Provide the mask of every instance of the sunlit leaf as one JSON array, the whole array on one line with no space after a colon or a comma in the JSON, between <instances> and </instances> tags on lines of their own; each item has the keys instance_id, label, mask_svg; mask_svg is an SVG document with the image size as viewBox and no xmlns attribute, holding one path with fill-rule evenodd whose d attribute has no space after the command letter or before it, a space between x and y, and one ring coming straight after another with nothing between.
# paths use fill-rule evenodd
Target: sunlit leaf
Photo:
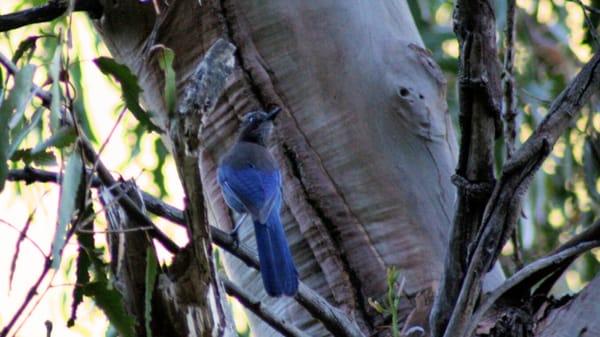
<instances>
[{"instance_id":1,"label":"sunlit leaf","mask_svg":"<svg viewBox=\"0 0 600 337\"><path fill-rule=\"evenodd\" d=\"M144 310L144 316L146 332L146 337L152 337L151 320L152 322L152 299L156 280L158 272L158 262L156 257L152 246L147 247L146 258L145 285Z\"/></svg>"},{"instance_id":2,"label":"sunlit leaf","mask_svg":"<svg viewBox=\"0 0 600 337\"><path fill-rule=\"evenodd\" d=\"M175 111L176 101L176 81L175 72L173 67L173 63L175 55L172 49L168 48L163 45L158 45L158 60L160 68L163 70L165 81L164 94L166 107L169 114L173 113Z\"/></svg>"},{"instance_id":3,"label":"sunlit leaf","mask_svg":"<svg viewBox=\"0 0 600 337\"><path fill-rule=\"evenodd\" d=\"M44 108L40 107L34 112L32 117L31 122L25 126L20 130L18 132L12 140L9 148L7 152L7 157L12 159L12 157L19 146L26 137L37 125L40 122Z\"/></svg>"},{"instance_id":4,"label":"sunlit leaf","mask_svg":"<svg viewBox=\"0 0 600 337\"><path fill-rule=\"evenodd\" d=\"M127 66L117 63L114 59L106 57L99 57L93 61L104 74L113 76L121 85L122 93L127 107L141 124L148 128L151 131L161 132L161 129L150 120L150 113L144 110L139 103L139 97L142 91L141 87L138 84L137 77L131 72Z\"/></svg>"},{"instance_id":5,"label":"sunlit leaf","mask_svg":"<svg viewBox=\"0 0 600 337\"><path fill-rule=\"evenodd\" d=\"M52 97L50 106L51 114L51 121L50 125L52 131L57 130L60 126L60 115L61 117L60 108L61 97L60 80L61 56L60 51L61 49L59 45L56 49L52 60L50 66L49 73L52 80L51 91Z\"/></svg>"},{"instance_id":6,"label":"sunlit leaf","mask_svg":"<svg viewBox=\"0 0 600 337\"><path fill-rule=\"evenodd\" d=\"M76 203L79 186L82 180L83 163L79 152L73 151L70 156L66 166L61 187L58 211L58 217L57 226L52 247L52 268L57 269L60 264L61 254L65 243L67 226L70 222L76 207Z\"/></svg>"},{"instance_id":7,"label":"sunlit leaf","mask_svg":"<svg viewBox=\"0 0 600 337\"><path fill-rule=\"evenodd\" d=\"M153 169L152 173L154 182L158 187L160 191L160 197L164 197L167 193L164 175L162 171L165 165L168 152L161 139L157 138L154 144L155 146L155 151L158 161L157 166Z\"/></svg>"},{"instance_id":8,"label":"sunlit leaf","mask_svg":"<svg viewBox=\"0 0 600 337\"><path fill-rule=\"evenodd\" d=\"M36 154L42 152L51 147L59 148L60 149L68 146L72 144L76 140L77 136L76 130L71 126L64 126L59 129L48 139L41 143L36 145L32 150L32 154Z\"/></svg>"},{"instance_id":9,"label":"sunlit leaf","mask_svg":"<svg viewBox=\"0 0 600 337\"><path fill-rule=\"evenodd\" d=\"M3 190L8 169L7 161L8 157L10 123L15 118L21 119L26 106L31 96L32 81L35 70L35 66L31 65L27 65L17 72L15 76L15 83L8 96L2 103L0 107L0 191Z\"/></svg>"},{"instance_id":10,"label":"sunlit leaf","mask_svg":"<svg viewBox=\"0 0 600 337\"><path fill-rule=\"evenodd\" d=\"M75 87L75 91L77 94L73 103L73 108L79 124L84 133L90 141L97 141L93 128L88 115L88 109L86 109L84 98L85 98L83 85L82 80L82 68L80 60L75 60L70 67L70 74L72 83Z\"/></svg>"},{"instance_id":11,"label":"sunlit leaf","mask_svg":"<svg viewBox=\"0 0 600 337\"><path fill-rule=\"evenodd\" d=\"M85 295L92 298L97 306L102 310L110 322L122 337L135 337L134 328L134 320L127 312L123 304L121 295L113 288L109 288L107 282L93 282L83 286L83 291Z\"/></svg>"}]
</instances>

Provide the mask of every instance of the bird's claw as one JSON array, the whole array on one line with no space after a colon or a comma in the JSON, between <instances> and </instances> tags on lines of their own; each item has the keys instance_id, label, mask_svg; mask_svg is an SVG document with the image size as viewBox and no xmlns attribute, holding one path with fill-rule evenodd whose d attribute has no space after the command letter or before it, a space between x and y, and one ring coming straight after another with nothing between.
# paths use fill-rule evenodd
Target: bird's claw
<instances>
[{"instance_id":1,"label":"bird's claw","mask_svg":"<svg viewBox=\"0 0 600 337\"><path fill-rule=\"evenodd\" d=\"M237 231L233 231L229 234L232 241L233 249L236 249L236 251L239 247L239 238L238 233Z\"/></svg>"}]
</instances>

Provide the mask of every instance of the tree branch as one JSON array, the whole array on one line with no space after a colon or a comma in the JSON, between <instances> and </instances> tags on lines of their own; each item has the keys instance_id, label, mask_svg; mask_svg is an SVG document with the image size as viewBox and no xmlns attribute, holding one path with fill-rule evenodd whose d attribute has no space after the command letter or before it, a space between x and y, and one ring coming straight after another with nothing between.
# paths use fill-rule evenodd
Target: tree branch
<instances>
[{"instance_id":1,"label":"tree branch","mask_svg":"<svg viewBox=\"0 0 600 337\"><path fill-rule=\"evenodd\" d=\"M273 328L284 336L289 337L309 337L305 333L293 326L288 324L267 308L263 306L261 302L229 280L224 275L220 275L220 279L224 286L226 292L231 296L235 297L241 304L263 320Z\"/></svg>"},{"instance_id":2,"label":"tree branch","mask_svg":"<svg viewBox=\"0 0 600 337\"><path fill-rule=\"evenodd\" d=\"M593 248L600 246L600 241L596 240L578 244L578 245L563 250L557 253L539 259L520 270L507 280L484 300L478 309L473 315L467 328L464 336L471 336L477 325L486 313L498 299L525 280L540 271L553 267L560 266L567 262L571 262L579 255Z\"/></svg>"},{"instance_id":3,"label":"tree branch","mask_svg":"<svg viewBox=\"0 0 600 337\"><path fill-rule=\"evenodd\" d=\"M521 288L530 288L549 274L550 274L537 288L533 297L545 296L550 290L569 265L572 263L572 259L566 261L560 265L550 270L544 269L532 275L522 283ZM600 220L598 220L582 232L573 237L553 252L556 254L565 250L576 246L582 243L600 239Z\"/></svg>"},{"instance_id":4,"label":"tree branch","mask_svg":"<svg viewBox=\"0 0 600 337\"><path fill-rule=\"evenodd\" d=\"M501 95L500 70L496 57L496 33L494 12L490 1L471 1L457 0L454 11L455 23L454 30L461 48L459 72L459 91L460 109L459 122L462 133L459 157L456 173L452 180L457 187L458 196L456 212L450 232L449 242L442 279L431 311L430 324L432 336L439 337L443 335L468 266L467 257L472 254L473 242L480 227L484 212L495 183L494 170L494 140L502 131L500 115Z\"/></svg>"},{"instance_id":5,"label":"tree branch","mask_svg":"<svg viewBox=\"0 0 600 337\"><path fill-rule=\"evenodd\" d=\"M600 86L600 51L598 51L571 82L568 86L553 102L547 115L527 141L503 167L502 176L493 193L484 217L482 228L475 243L476 247L470 262L469 267L448 327L445 336L464 336L467 321L472 313L473 306L470 302L477 298L480 288L480 281L483 274L493 266L501 250L520 215L522 197L526 192L533 177L543 162L550 153L552 148L560 136L577 116L580 109Z\"/></svg>"},{"instance_id":6,"label":"tree branch","mask_svg":"<svg viewBox=\"0 0 600 337\"><path fill-rule=\"evenodd\" d=\"M32 8L17 12L0 16L0 32L4 32L28 25L37 23L48 22L60 17L68 11L69 1L51 0L46 4L38 7ZM103 8L98 0L80 0L75 1L73 11L81 11L88 12L92 18L97 19L101 17Z\"/></svg>"}]
</instances>

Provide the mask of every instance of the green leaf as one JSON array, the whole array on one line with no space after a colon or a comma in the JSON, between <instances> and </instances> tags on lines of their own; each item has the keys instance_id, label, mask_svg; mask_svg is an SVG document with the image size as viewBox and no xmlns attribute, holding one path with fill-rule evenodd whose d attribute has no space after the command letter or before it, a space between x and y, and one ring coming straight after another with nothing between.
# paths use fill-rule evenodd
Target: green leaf
<instances>
[{"instance_id":1,"label":"green leaf","mask_svg":"<svg viewBox=\"0 0 600 337\"><path fill-rule=\"evenodd\" d=\"M157 138L154 144L155 151L157 158L157 166L152 170L152 174L154 183L158 186L160 193L161 198L166 196L167 194L166 186L165 182L165 178L162 171L165 165L168 152L161 139Z\"/></svg>"},{"instance_id":2,"label":"green leaf","mask_svg":"<svg viewBox=\"0 0 600 337\"><path fill-rule=\"evenodd\" d=\"M15 83L8 96L2 103L0 107L0 192L4 187L5 181L8 171L8 153L10 132L9 121L17 116L22 117L26 106L31 96L31 91L33 76L36 67L32 65L27 65L17 72L15 76Z\"/></svg>"},{"instance_id":3,"label":"green leaf","mask_svg":"<svg viewBox=\"0 0 600 337\"><path fill-rule=\"evenodd\" d=\"M43 142L36 145L31 151L34 155L38 153L42 152L51 147L55 147L60 149L68 146L72 144L76 140L77 136L76 130L71 126L64 126L59 129L49 138Z\"/></svg>"},{"instance_id":4,"label":"green leaf","mask_svg":"<svg viewBox=\"0 0 600 337\"><path fill-rule=\"evenodd\" d=\"M52 248L52 268L57 269L60 265L61 254L65 243L67 226L70 222L76 207L77 194L82 180L83 163L79 152L74 151L70 156L66 166L61 187L58 211L58 216L57 227L54 238Z\"/></svg>"},{"instance_id":5,"label":"green leaf","mask_svg":"<svg viewBox=\"0 0 600 337\"><path fill-rule=\"evenodd\" d=\"M37 125L41 119L42 114L45 108L42 107L37 108L32 117L31 122L20 130L13 139L7 152L7 157L12 159L12 157L19 146L26 137Z\"/></svg>"},{"instance_id":6,"label":"green leaf","mask_svg":"<svg viewBox=\"0 0 600 337\"><path fill-rule=\"evenodd\" d=\"M110 322L111 325L119 332L122 337L135 337L134 328L134 320L127 312L123 305L122 298L120 294L113 288L109 288L107 282L93 282L83 286L83 291L85 295L92 298L96 304L104 313Z\"/></svg>"},{"instance_id":7,"label":"green leaf","mask_svg":"<svg viewBox=\"0 0 600 337\"><path fill-rule=\"evenodd\" d=\"M154 290L156 280L158 272L158 262L156 257L152 246L147 247L146 258L145 285L144 310L144 316L146 332L146 337L152 337L151 321L152 319L152 298Z\"/></svg>"},{"instance_id":8,"label":"green leaf","mask_svg":"<svg viewBox=\"0 0 600 337\"><path fill-rule=\"evenodd\" d=\"M55 51L52 61L50 65L49 73L52 80L51 92L52 96L50 107L51 113L51 122L50 124L52 132L56 130L60 127L60 115L61 117L60 108L61 95L60 82L61 54L60 53L61 49L59 45Z\"/></svg>"},{"instance_id":9,"label":"green leaf","mask_svg":"<svg viewBox=\"0 0 600 337\"><path fill-rule=\"evenodd\" d=\"M27 58L28 63L31 57L35 51L36 47L36 43L38 39L43 36L29 36L24 40L20 42L12 58L12 63L17 64L20 59L25 53L29 51L29 54Z\"/></svg>"},{"instance_id":10,"label":"green leaf","mask_svg":"<svg viewBox=\"0 0 600 337\"><path fill-rule=\"evenodd\" d=\"M33 85L33 78L36 68L34 65L26 65L20 70L15 79L15 86L13 90L18 90L15 96L12 96L12 90L8 100L14 99L13 113L10 119L8 127L12 130L24 116L25 109L32 96L31 90Z\"/></svg>"},{"instance_id":11,"label":"green leaf","mask_svg":"<svg viewBox=\"0 0 600 337\"><path fill-rule=\"evenodd\" d=\"M10 160L14 162L21 161L26 165L33 163L39 166L51 166L56 165L56 159L55 155L51 152L46 151L44 152L37 153L33 155L30 148L26 149L17 149L11 157Z\"/></svg>"},{"instance_id":12,"label":"green leaf","mask_svg":"<svg viewBox=\"0 0 600 337\"><path fill-rule=\"evenodd\" d=\"M117 63L114 59L106 57L98 57L94 61L102 73L113 76L120 84L125 102L126 106L141 124L151 131L161 132L163 131L150 120L150 113L144 110L139 103L139 97L142 91L141 87L138 84L137 77L131 72L127 66Z\"/></svg>"},{"instance_id":13,"label":"green leaf","mask_svg":"<svg viewBox=\"0 0 600 337\"><path fill-rule=\"evenodd\" d=\"M75 87L75 91L77 94L73 103L73 109L76 115L80 127L89 140L93 142L97 142L97 138L94 133L94 129L88 115L88 109L86 109L85 95L81 94L85 91L82 82L82 63L80 59L75 59L69 68L70 72L69 72L72 82Z\"/></svg>"},{"instance_id":14,"label":"green leaf","mask_svg":"<svg viewBox=\"0 0 600 337\"><path fill-rule=\"evenodd\" d=\"M73 301L71 305L71 314L66 326L70 327L73 326L77 317L77 310L80 304L82 303L84 294L83 290L83 286L87 285L90 281L90 269L92 265L92 259L98 259L95 247L94 237L92 233L80 231L76 232L78 245L79 245L76 263L76 284L73 290ZM79 218L83 220L95 214L91 202ZM90 222L82 227L84 229L93 230L93 222Z\"/></svg>"},{"instance_id":15,"label":"green leaf","mask_svg":"<svg viewBox=\"0 0 600 337\"><path fill-rule=\"evenodd\" d=\"M160 68L163 70L165 78L165 85L164 92L165 102L167 109L168 113L171 114L175 112L176 102L176 79L175 72L173 67L173 63L175 55L172 49L169 48L162 45L158 45L159 51L158 60Z\"/></svg>"}]
</instances>

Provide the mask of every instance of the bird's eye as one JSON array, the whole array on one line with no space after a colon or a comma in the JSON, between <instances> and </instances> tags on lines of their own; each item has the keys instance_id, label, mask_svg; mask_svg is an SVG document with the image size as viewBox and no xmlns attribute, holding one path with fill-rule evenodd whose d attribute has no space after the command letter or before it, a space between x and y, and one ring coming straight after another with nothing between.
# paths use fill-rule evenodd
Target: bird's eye
<instances>
[{"instance_id":1,"label":"bird's eye","mask_svg":"<svg viewBox=\"0 0 600 337\"><path fill-rule=\"evenodd\" d=\"M252 123L254 123L256 121L256 117L254 116L250 116L249 118L249 122Z\"/></svg>"}]
</instances>

